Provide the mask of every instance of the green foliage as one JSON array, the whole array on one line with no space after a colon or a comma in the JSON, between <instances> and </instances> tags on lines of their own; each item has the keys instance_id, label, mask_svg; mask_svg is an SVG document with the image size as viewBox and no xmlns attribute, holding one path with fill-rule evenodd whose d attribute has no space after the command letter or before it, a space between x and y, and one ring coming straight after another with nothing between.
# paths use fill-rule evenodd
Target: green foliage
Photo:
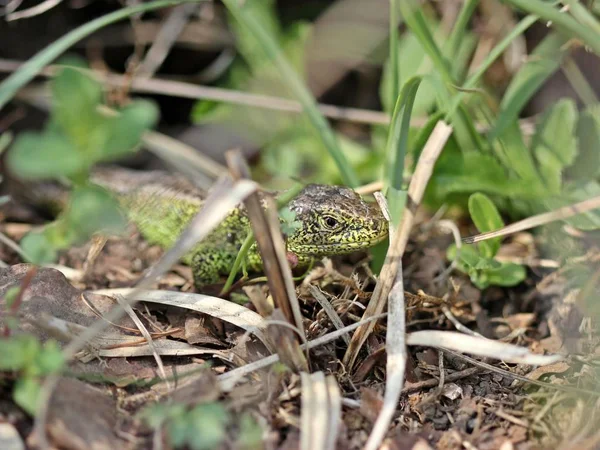
<instances>
[{"instance_id":1,"label":"green foliage","mask_svg":"<svg viewBox=\"0 0 600 450\"><path fill-rule=\"evenodd\" d=\"M131 154L139 143L142 133L154 125L158 117L158 111L154 105L146 101L135 101L116 113L102 111L102 85L79 69L67 66L56 76L52 84L53 109L51 118L43 132L28 132L18 136L8 157L8 167L18 177L28 179L43 179L56 178L64 176L76 181L84 179L92 166L99 162L110 160Z\"/></svg>"},{"instance_id":2,"label":"green foliage","mask_svg":"<svg viewBox=\"0 0 600 450\"><path fill-rule=\"evenodd\" d=\"M339 145L338 139L325 119L317 108L316 102L307 88L298 70L288 60L301 61L302 51L291 52L292 58L286 58L283 48L291 43L284 39L271 29L276 21L264 18L275 18L273 2L247 2L241 6L236 0L223 0L225 5L233 18L232 25L237 28L238 36L251 42L245 43L246 61L253 70L254 80L260 83L269 82L269 77L257 77L255 67L263 63L262 59L256 56L255 48L260 48L268 70L276 70L279 77L281 87L293 94L303 107L310 132L318 136L321 144L334 161L345 184L355 186L359 183L353 168L348 162ZM274 93L271 86L266 92ZM291 28L296 31L302 28Z\"/></svg>"},{"instance_id":3,"label":"green foliage","mask_svg":"<svg viewBox=\"0 0 600 450\"><path fill-rule=\"evenodd\" d=\"M149 427L156 429L164 426L170 445L174 448L183 448L187 446L194 450L211 450L218 447L226 438L228 422L232 419L224 406L218 403L203 403L190 408L186 405L180 404L157 404L143 410L141 416Z\"/></svg>"},{"instance_id":4,"label":"green foliage","mask_svg":"<svg viewBox=\"0 0 600 450\"><path fill-rule=\"evenodd\" d=\"M17 377L13 390L13 400L31 416L37 411L41 377L59 372L64 366L64 359L60 348L55 341L48 341L42 345L35 336L27 334L17 334L10 337L0 338L0 371L16 373Z\"/></svg>"},{"instance_id":5,"label":"green foliage","mask_svg":"<svg viewBox=\"0 0 600 450\"><path fill-rule=\"evenodd\" d=\"M457 268L468 275L473 283L477 288L484 289L491 285L506 286L513 286L523 281L527 275L524 267L518 264L501 262L494 259L500 247L500 238L484 240L474 245L463 245L459 253L455 244L448 249L447 256L449 260L457 260ZM480 193L475 193L469 197L468 207L471 217L480 233L502 228L504 224L496 207L489 197Z\"/></svg>"},{"instance_id":6,"label":"green foliage","mask_svg":"<svg viewBox=\"0 0 600 450\"><path fill-rule=\"evenodd\" d=\"M296 220L296 213L287 207L283 207L280 212L279 215L281 223L281 229L283 234L288 235L292 234L292 233L301 227L301 223Z\"/></svg>"},{"instance_id":7,"label":"green foliage","mask_svg":"<svg viewBox=\"0 0 600 450\"><path fill-rule=\"evenodd\" d=\"M390 211L392 222L397 226L400 222L407 198L407 193L403 188L404 166L405 155L409 152L408 147L408 136L410 128L410 123L412 111L416 95L422 78L417 76L408 80L403 86L397 99L393 114L386 147L387 165L388 169L384 179L385 183L385 189Z\"/></svg>"},{"instance_id":8,"label":"green foliage","mask_svg":"<svg viewBox=\"0 0 600 450\"><path fill-rule=\"evenodd\" d=\"M55 222L51 223L42 230L33 232L24 237L21 243L24 252L36 263L46 263L55 260L58 251L84 242L96 232L117 233L125 227L126 220L115 199L105 190L88 182L89 173L93 165L127 155L135 151L144 132L154 126L158 118L158 111L152 103L140 100L132 102L117 112L109 111L102 101L103 94L101 85L79 68L66 67L53 79L52 86L53 109L50 120L42 132L27 132L18 136L7 158L8 167L16 176L25 179L69 179L74 188L68 205Z\"/></svg>"},{"instance_id":9,"label":"green foliage","mask_svg":"<svg viewBox=\"0 0 600 450\"><path fill-rule=\"evenodd\" d=\"M553 32L548 35L538 44L529 57L527 62L521 67L519 71L512 79L504 95L500 104L501 109L490 135L492 140L502 134L505 128L515 123L521 110L549 77L559 69L563 57L566 53L565 45L568 39L560 34Z\"/></svg>"}]
</instances>

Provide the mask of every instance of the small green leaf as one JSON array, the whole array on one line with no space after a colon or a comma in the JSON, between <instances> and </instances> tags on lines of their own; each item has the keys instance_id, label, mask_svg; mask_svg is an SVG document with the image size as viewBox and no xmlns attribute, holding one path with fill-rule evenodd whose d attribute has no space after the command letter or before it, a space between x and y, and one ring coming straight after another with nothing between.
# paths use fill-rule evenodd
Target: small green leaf
<instances>
[{"instance_id":1,"label":"small green leaf","mask_svg":"<svg viewBox=\"0 0 600 450\"><path fill-rule=\"evenodd\" d=\"M458 263L462 271L465 272L476 267L482 259L477 247L473 246L463 245L460 250L459 258ZM447 258L452 261L456 259L458 252L458 250L455 244L453 244L448 247L447 254Z\"/></svg>"},{"instance_id":2,"label":"small green leaf","mask_svg":"<svg viewBox=\"0 0 600 450\"><path fill-rule=\"evenodd\" d=\"M125 229L127 222L126 217L116 201L109 192L99 186L89 185L81 187L76 187L73 191L68 209L63 219L75 233L73 237L73 243L84 242L95 233L99 232L110 233L118 233Z\"/></svg>"},{"instance_id":3,"label":"small green leaf","mask_svg":"<svg viewBox=\"0 0 600 450\"><path fill-rule=\"evenodd\" d=\"M482 257L473 268L475 270L483 271L487 271L497 269L501 267L501 263L492 258L486 258Z\"/></svg>"},{"instance_id":4,"label":"small green leaf","mask_svg":"<svg viewBox=\"0 0 600 450\"><path fill-rule=\"evenodd\" d=\"M288 235L292 234L302 226L301 222L296 220L296 213L286 206L282 208L279 212L279 216L281 220L281 227L283 234Z\"/></svg>"},{"instance_id":5,"label":"small green leaf","mask_svg":"<svg viewBox=\"0 0 600 450\"><path fill-rule=\"evenodd\" d=\"M470 196L468 204L469 211L472 219L477 228L481 233L496 230L503 227L504 223L500 215L493 202L485 195L481 193L476 193ZM500 238L495 238L480 242L478 245L482 256L486 258L490 258L494 257L500 247Z\"/></svg>"},{"instance_id":6,"label":"small green leaf","mask_svg":"<svg viewBox=\"0 0 600 450\"><path fill-rule=\"evenodd\" d=\"M53 105L53 118L61 128L70 138L78 150L85 150L90 140L90 136L98 126L102 119L98 110L102 97L102 85L89 75L75 68L66 67L55 77L52 83Z\"/></svg>"},{"instance_id":7,"label":"small green leaf","mask_svg":"<svg viewBox=\"0 0 600 450\"><path fill-rule=\"evenodd\" d=\"M499 268L488 270L487 273L489 284L506 287L516 286L525 280L527 273L524 266L512 263L502 263Z\"/></svg>"},{"instance_id":8,"label":"small green leaf","mask_svg":"<svg viewBox=\"0 0 600 450\"><path fill-rule=\"evenodd\" d=\"M155 104L149 101L142 100L138 100L123 108L117 117L113 117L108 123L107 135L108 135L106 142L102 148L98 159L103 161L118 158L134 151L139 144L143 133L155 126L158 120L159 112Z\"/></svg>"},{"instance_id":9,"label":"small green leaf","mask_svg":"<svg viewBox=\"0 0 600 450\"><path fill-rule=\"evenodd\" d=\"M229 420L229 416L225 408L221 405L217 403L200 404L189 412L189 421L190 427L188 431L188 443L193 450L210 450L216 448L222 443L226 436L226 425Z\"/></svg>"},{"instance_id":10,"label":"small green leaf","mask_svg":"<svg viewBox=\"0 0 600 450\"><path fill-rule=\"evenodd\" d=\"M50 130L40 133L26 132L19 135L7 157L8 168L18 177L24 179L41 179L58 178L64 176L71 176L80 172L88 167L88 163L85 159L66 138L63 134Z\"/></svg>"},{"instance_id":11,"label":"small green leaf","mask_svg":"<svg viewBox=\"0 0 600 450\"><path fill-rule=\"evenodd\" d=\"M47 264L55 261L57 256L57 251L55 245L49 240L45 231L35 231L27 234L20 242L20 244L23 250L30 258L30 262L36 264Z\"/></svg>"},{"instance_id":12,"label":"small green leaf","mask_svg":"<svg viewBox=\"0 0 600 450\"><path fill-rule=\"evenodd\" d=\"M36 414L38 406L38 400L41 387L39 382L36 378L30 377L20 377L15 384L13 392L13 398L16 404L26 411L29 415L33 416Z\"/></svg>"},{"instance_id":13,"label":"small green leaf","mask_svg":"<svg viewBox=\"0 0 600 450\"><path fill-rule=\"evenodd\" d=\"M41 347L39 342L34 336L22 334L9 338L0 339L0 370L7 371L17 371L24 370L35 358L39 352Z\"/></svg>"}]
</instances>

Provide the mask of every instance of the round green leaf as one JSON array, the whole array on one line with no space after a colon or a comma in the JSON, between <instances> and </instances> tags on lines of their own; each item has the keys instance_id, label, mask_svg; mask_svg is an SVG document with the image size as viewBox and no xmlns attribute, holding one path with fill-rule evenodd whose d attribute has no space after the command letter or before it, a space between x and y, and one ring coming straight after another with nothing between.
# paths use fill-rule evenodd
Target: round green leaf
<instances>
[{"instance_id":1,"label":"round green leaf","mask_svg":"<svg viewBox=\"0 0 600 450\"><path fill-rule=\"evenodd\" d=\"M17 177L25 179L47 179L65 176L69 177L83 170L89 166L84 158L64 135L57 132L49 130L43 133L26 132L18 136L11 150L7 156L7 166Z\"/></svg>"},{"instance_id":2,"label":"round green leaf","mask_svg":"<svg viewBox=\"0 0 600 450\"><path fill-rule=\"evenodd\" d=\"M72 239L74 243L85 242L96 232L119 233L124 229L127 223L126 217L116 201L109 192L99 186L91 185L74 188L69 206L63 217L63 219L72 233Z\"/></svg>"},{"instance_id":3,"label":"round green leaf","mask_svg":"<svg viewBox=\"0 0 600 450\"><path fill-rule=\"evenodd\" d=\"M118 117L114 117L109 120L106 127L107 139L101 151L101 155L97 155L98 160L108 160L120 157L135 150L141 140L142 134L156 125L159 117L159 111L155 104L149 101L143 100L137 100L121 110Z\"/></svg>"},{"instance_id":4,"label":"round green leaf","mask_svg":"<svg viewBox=\"0 0 600 450\"><path fill-rule=\"evenodd\" d=\"M59 124L61 128L73 141L80 148L86 148L89 136L99 124L102 118L97 109L102 99L102 86L95 79L78 69L71 67L66 67L55 77L52 83L53 105L53 119Z\"/></svg>"},{"instance_id":5,"label":"round green leaf","mask_svg":"<svg viewBox=\"0 0 600 450\"><path fill-rule=\"evenodd\" d=\"M493 285L508 287L511 287L519 284L526 279L526 270L524 266L512 263L502 263L500 268L487 271L489 283Z\"/></svg>"},{"instance_id":6,"label":"round green leaf","mask_svg":"<svg viewBox=\"0 0 600 450\"><path fill-rule=\"evenodd\" d=\"M31 262L35 264L43 264L55 262L57 255L57 251L56 247L48 238L47 234L43 231L39 232L35 231L24 236L20 243L23 250L29 257Z\"/></svg>"},{"instance_id":7,"label":"round green leaf","mask_svg":"<svg viewBox=\"0 0 600 450\"><path fill-rule=\"evenodd\" d=\"M477 228L481 232L493 231L503 227L504 223L500 215L493 202L485 194L479 193L475 193L470 196L468 203L468 207L471 217ZM497 252L500 246L500 239L490 239L485 241L479 242L478 247L482 255L487 258L492 258Z\"/></svg>"}]
</instances>

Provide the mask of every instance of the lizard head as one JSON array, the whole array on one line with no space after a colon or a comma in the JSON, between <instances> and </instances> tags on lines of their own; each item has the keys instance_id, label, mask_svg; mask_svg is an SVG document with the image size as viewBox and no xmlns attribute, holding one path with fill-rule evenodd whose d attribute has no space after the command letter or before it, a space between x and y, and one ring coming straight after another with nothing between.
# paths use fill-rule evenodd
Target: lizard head
<instances>
[{"instance_id":1,"label":"lizard head","mask_svg":"<svg viewBox=\"0 0 600 450\"><path fill-rule=\"evenodd\" d=\"M289 207L296 215L296 219L300 224L298 229L288 237L287 242L289 251L297 255L301 260L315 256L326 256L350 253L373 246L385 238L388 233L388 223L377 204L365 202L356 192L351 189L337 186L315 185L308 185L290 202Z\"/></svg>"}]
</instances>

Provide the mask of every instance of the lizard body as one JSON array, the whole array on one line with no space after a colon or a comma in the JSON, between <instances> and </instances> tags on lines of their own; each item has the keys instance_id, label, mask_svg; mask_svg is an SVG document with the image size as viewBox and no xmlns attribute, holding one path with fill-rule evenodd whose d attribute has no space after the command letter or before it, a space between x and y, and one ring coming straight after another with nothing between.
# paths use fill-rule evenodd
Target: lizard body
<instances>
[{"instance_id":1,"label":"lizard body","mask_svg":"<svg viewBox=\"0 0 600 450\"><path fill-rule=\"evenodd\" d=\"M286 238L287 250L297 258L299 266L306 266L316 259L321 257L350 253L371 247L385 238L388 232L388 224L378 205L366 202L354 191L344 187L312 184L305 187L287 206L295 213L299 227ZM135 172L128 169L112 169L96 172L92 180L116 193L129 217L145 239L164 248L170 248L203 204L204 194L184 179L162 172ZM244 207L238 205L209 236L195 247L183 260L192 266L196 287L218 282L221 276L229 273L243 242L251 229ZM262 268L262 262L255 243L248 253L246 264L249 270L259 272Z\"/></svg>"}]
</instances>

